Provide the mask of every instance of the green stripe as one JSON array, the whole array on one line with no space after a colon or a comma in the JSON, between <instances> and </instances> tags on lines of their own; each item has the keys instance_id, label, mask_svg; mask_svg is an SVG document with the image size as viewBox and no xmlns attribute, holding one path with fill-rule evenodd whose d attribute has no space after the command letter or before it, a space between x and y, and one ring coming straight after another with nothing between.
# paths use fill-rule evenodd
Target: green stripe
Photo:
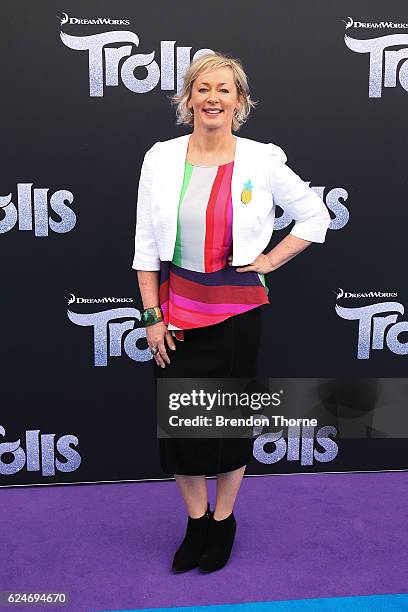
<instances>
[{"instance_id":1,"label":"green stripe","mask_svg":"<svg viewBox=\"0 0 408 612\"><path fill-rule=\"evenodd\" d=\"M193 166L186 161L182 188L178 207L177 218L177 232L175 244L172 261L175 265L182 266L182 251L181 234L180 211L182 202L190 181L192 174L193 170Z\"/></svg>"},{"instance_id":2,"label":"green stripe","mask_svg":"<svg viewBox=\"0 0 408 612\"><path fill-rule=\"evenodd\" d=\"M266 283L264 274L260 273L259 272L260 279L262 283L266 290L267 296L269 292L269 289Z\"/></svg>"}]
</instances>

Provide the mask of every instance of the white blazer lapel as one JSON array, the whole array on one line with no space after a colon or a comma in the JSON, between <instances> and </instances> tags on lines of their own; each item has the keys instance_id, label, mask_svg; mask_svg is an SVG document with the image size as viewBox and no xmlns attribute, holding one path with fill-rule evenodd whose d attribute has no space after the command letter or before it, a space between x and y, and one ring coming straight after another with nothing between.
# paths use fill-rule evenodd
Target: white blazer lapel
<instances>
[{"instance_id":1,"label":"white blazer lapel","mask_svg":"<svg viewBox=\"0 0 408 612\"><path fill-rule=\"evenodd\" d=\"M231 192L234 214L239 207L240 200L242 188L241 183L243 182L243 178L242 174L244 171L245 165L244 160L245 162L244 148L245 150L245 139L237 136L236 148L235 151L233 172L231 180Z\"/></svg>"},{"instance_id":2,"label":"white blazer lapel","mask_svg":"<svg viewBox=\"0 0 408 612\"><path fill-rule=\"evenodd\" d=\"M247 141L245 138L237 137L233 172L231 180L231 192L233 211L232 229L233 239L233 254L232 265L237 265L236 253L240 253L244 241L241 239L242 227L245 222L246 207L241 203L241 194L244 187L244 183L247 178L245 173L248 171L248 160Z\"/></svg>"},{"instance_id":3,"label":"white blazer lapel","mask_svg":"<svg viewBox=\"0 0 408 612\"><path fill-rule=\"evenodd\" d=\"M178 207L183 181L185 164L189 135L187 134L163 143L162 149L160 150L154 175L151 195L153 216L157 223L160 255L161 259L166 261L172 259L177 230L177 219Z\"/></svg>"},{"instance_id":4,"label":"white blazer lapel","mask_svg":"<svg viewBox=\"0 0 408 612\"><path fill-rule=\"evenodd\" d=\"M166 208L172 215L176 214L183 182L185 163L189 134L176 138L171 141L165 142L159 157L159 161L155 175L154 195L153 196L155 201L159 205L160 209Z\"/></svg>"}]
</instances>

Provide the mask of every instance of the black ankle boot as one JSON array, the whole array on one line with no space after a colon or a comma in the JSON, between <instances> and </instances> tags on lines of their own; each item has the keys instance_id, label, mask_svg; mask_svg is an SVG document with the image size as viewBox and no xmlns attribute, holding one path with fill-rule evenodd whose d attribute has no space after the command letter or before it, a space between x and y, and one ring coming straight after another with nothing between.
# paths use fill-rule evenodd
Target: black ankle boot
<instances>
[{"instance_id":1,"label":"black ankle boot","mask_svg":"<svg viewBox=\"0 0 408 612\"><path fill-rule=\"evenodd\" d=\"M172 568L175 573L185 572L197 567L200 556L204 548L207 533L211 515L210 512L210 505L208 504L206 513L201 517L194 519L189 516L186 531L185 537L175 554L172 565Z\"/></svg>"},{"instance_id":2,"label":"black ankle boot","mask_svg":"<svg viewBox=\"0 0 408 612\"><path fill-rule=\"evenodd\" d=\"M198 567L203 572L209 572L218 570L225 566L230 556L235 537L236 527L236 520L233 513L222 521L216 521L212 514L207 536L204 550L199 560Z\"/></svg>"}]
</instances>

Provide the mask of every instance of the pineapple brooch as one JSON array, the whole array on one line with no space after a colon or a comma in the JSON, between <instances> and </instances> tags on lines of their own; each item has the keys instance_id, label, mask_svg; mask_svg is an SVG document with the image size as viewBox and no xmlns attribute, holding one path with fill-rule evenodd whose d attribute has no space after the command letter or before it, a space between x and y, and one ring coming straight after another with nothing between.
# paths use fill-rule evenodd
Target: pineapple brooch
<instances>
[{"instance_id":1,"label":"pineapple brooch","mask_svg":"<svg viewBox=\"0 0 408 612\"><path fill-rule=\"evenodd\" d=\"M253 186L250 179L244 183L244 188L241 194L241 200L244 204L248 204L252 199L252 190Z\"/></svg>"}]
</instances>

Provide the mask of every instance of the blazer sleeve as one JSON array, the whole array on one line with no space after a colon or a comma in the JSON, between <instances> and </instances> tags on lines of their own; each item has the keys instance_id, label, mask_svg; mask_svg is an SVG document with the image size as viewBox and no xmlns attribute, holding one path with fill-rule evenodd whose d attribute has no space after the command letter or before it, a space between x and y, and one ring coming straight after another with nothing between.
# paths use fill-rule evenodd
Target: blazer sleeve
<instances>
[{"instance_id":1,"label":"blazer sleeve","mask_svg":"<svg viewBox=\"0 0 408 612\"><path fill-rule=\"evenodd\" d=\"M160 263L159 254L155 237L153 232L151 206L151 189L154 167L153 162L157 143L155 143L145 154L141 169L138 190L136 216L136 223L134 253L132 268L136 270L155 271L160 270Z\"/></svg>"},{"instance_id":2,"label":"blazer sleeve","mask_svg":"<svg viewBox=\"0 0 408 612\"><path fill-rule=\"evenodd\" d=\"M292 170L286 164L287 157L283 150L272 143L268 143L268 166L271 192L274 200L295 222L290 234L302 239L313 242L323 243L331 220L328 210L320 197Z\"/></svg>"}]
</instances>

